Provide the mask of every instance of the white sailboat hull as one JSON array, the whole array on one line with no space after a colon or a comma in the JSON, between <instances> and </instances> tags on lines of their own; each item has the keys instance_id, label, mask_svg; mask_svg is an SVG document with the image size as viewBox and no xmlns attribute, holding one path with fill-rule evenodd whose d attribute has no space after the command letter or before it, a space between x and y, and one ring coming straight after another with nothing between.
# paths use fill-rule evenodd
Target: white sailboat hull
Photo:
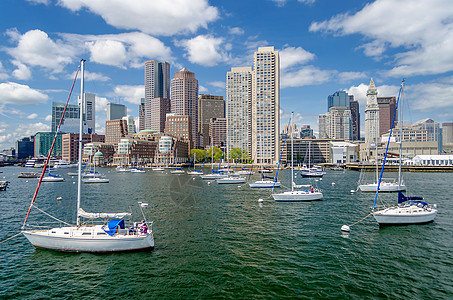
<instances>
[{"instance_id":1,"label":"white sailboat hull","mask_svg":"<svg viewBox=\"0 0 453 300\"><path fill-rule=\"evenodd\" d=\"M407 205L403 206L398 206L392 207L382 210L373 212L374 217L380 226L402 225L419 224L424 224L432 222L436 216L438 211L434 208L421 208L416 205Z\"/></svg>"},{"instance_id":2,"label":"white sailboat hull","mask_svg":"<svg viewBox=\"0 0 453 300\"><path fill-rule=\"evenodd\" d=\"M226 178L229 176L226 174L206 174L204 175L200 175L201 179L215 179Z\"/></svg>"},{"instance_id":3,"label":"white sailboat hull","mask_svg":"<svg viewBox=\"0 0 453 300\"><path fill-rule=\"evenodd\" d=\"M92 252L96 253L109 252L117 252L138 251L151 250L154 246L154 241L152 233L144 234L116 234L112 236L104 234L102 236L96 235L101 231L88 229L90 227L84 226L78 227L68 227L56 228L48 230L42 230L22 231L24 235L34 247L51 250L65 252ZM90 231L91 235L86 234Z\"/></svg>"},{"instance_id":4,"label":"white sailboat hull","mask_svg":"<svg viewBox=\"0 0 453 300\"><path fill-rule=\"evenodd\" d=\"M42 182L60 182L64 181L64 178L62 177L53 177L47 176L42 178Z\"/></svg>"},{"instance_id":5,"label":"white sailboat hull","mask_svg":"<svg viewBox=\"0 0 453 300\"><path fill-rule=\"evenodd\" d=\"M246 182L246 178L244 177L228 177L226 178L216 179L216 182L219 184L233 184L244 183Z\"/></svg>"},{"instance_id":6,"label":"white sailboat hull","mask_svg":"<svg viewBox=\"0 0 453 300\"><path fill-rule=\"evenodd\" d=\"M272 194L272 196L276 202L300 202L317 201L322 200L323 196L324 195L320 192L300 191L288 191L281 193L276 194Z\"/></svg>"},{"instance_id":7,"label":"white sailboat hull","mask_svg":"<svg viewBox=\"0 0 453 300\"><path fill-rule=\"evenodd\" d=\"M397 184L399 183L391 183L381 182L379 189L380 192L393 192L404 191L406 190L406 186L404 184L400 185ZM359 190L363 192L376 192L377 190L377 186L376 182L371 184L359 185Z\"/></svg>"},{"instance_id":8,"label":"white sailboat hull","mask_svg":"<svg viewBox=\"0 0 453 300\"><path fill-rule=\"evenodd\" d=\"M83 179L82 181L85 183L109 183L109 179L108 178L92 177L91 178Z\"/></svg>"},{"instance_id":9,"label":"white sailboat hull","mask_svg":"<svg viewBox=\"0 0 453 300\"><path fill-rule=\"evenodd\" d=\"M248 183L251 188L267 188L280 187L281 183L279 182L270 181L266 180L262 180L260 181L250 182Z\"/></svg>"},{"instance_id":10,"label":"white sailboat hull","mask_svg":"<svg viewBox=\"0 0 453 300\"><path fill-rule=\"evenodd\" d=\"M182 174L186 173L182 170L174 170L169 172L172 174Z\"/></svg>"}]
</instances>

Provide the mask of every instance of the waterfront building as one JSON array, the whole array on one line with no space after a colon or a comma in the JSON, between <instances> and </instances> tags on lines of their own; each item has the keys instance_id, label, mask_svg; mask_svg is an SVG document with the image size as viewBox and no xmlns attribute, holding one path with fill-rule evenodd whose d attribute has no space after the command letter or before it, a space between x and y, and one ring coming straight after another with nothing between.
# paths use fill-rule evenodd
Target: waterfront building
<instances>
[{"instance_id":1,"label":"waterfront building","mask_svg":"<svg viewBox=\"0 0 453 300\"><path fill-rule=\"evenodd\" d=\"M319 125L319 137L322 138L338 139L347 140L352 140L352 119L351 110L347 106L339 107L330 107L328 114L319 115L318 119Z\"/></svg>"},{"instance_id":2,"label":"waterfront building","mask_svg":"<svg viewBox=\"0 0 453 300\"><path fill-rule=\"evenodd\" d=\"M439 154L439 146L438 142L430 141L409 141L407 140L402 142L401 146L402 148L402 155L403 159L412 158L417 155L435 155ZM364 143L360 143L360 152L359 156L361 161L375 161L375 155L374 148L370 148L370 144ZM378 152L379 160L382 161L386 151L386 145L388 138L388 133L386 136L384 133L382 140L386 140L385 143L378 144ZM392 156L397 156L399 152L400 144L392 140L389 144L388 153Z\"/></svg>"},{"instance_id":3,"label":"waterfront building","mask_svg":"<svg viewBox=\"0 0 453 300\"><path fill-rule=\"evenodd\" d=\"M441 139L441 132L439 123L429 118L427 118L415 122L415 123L412 124L412 128L422 130L420 131L426 130L428 137L427 135L427 140L430 141L440 141Z\"/></svg>"},{"instance_id":4,"label":"waterfront building","mask_svg":"<svg viewBox=\"0 0 453 300\"><path fill-rule=\"evenodd\" d=\"M352 123L352 140L357 141L361 139L360 132L360 110L359 101L355 100L353 95L349 95L349 106L351 111Z\"/></svg>"},{"instance_id":5,"label":"waterfront building","mask_svg":"<svg viewBox=\"0 0 453 300\"><path fill-rule=\"evenodd\" d=\"M48 156L51 147L55 136L55 132L37 132L34 138L34 156ZM54 147L52 152L52 156L59 158L61 158L62 154L62 138L63 132L58 132Z\"/></svg>"},{"instance_id":6,"label":"waterfront building","mask_svg":"<svg viewBox=\"0 0 453 300\"><path fill-rule=\"evenodd\" d=\"M330 108L335 107L348 107L349 109L350 101L349 96L347 92L345 91L338 91L333 94L334 95L329 95L328 98L328 104L327 111L330 111Z\"/></svg>"},{"instance_id":7,"label":"waterfront building","mask_svg":"<svg viewBox=\"0 0 453 300\"><path fill-rule=\"evenodd\" d=\"M34 136L30 136L32 137L25 137L19 140L17 140L15 144L16 156L17 159L22 159L26 158L31 157L34 155Z\"/></svg>"},{"instance_id":8,"label":"waterfront building","mask_svg":"<svg viewBox=\"0 0 453 300\"><path fill-rule=\"evenodd\" d=\"M442 127L441 131L442 135L442 151L449 153L453 153L453 122L445 122L447 123L442 123Z\"/></svg>"},{"instance_id":9,"label":"waterfront building","mask_svg":"<svg viewBox=\"0 0 453 300\"><path fill-rule=\"evenodd\" d=\"M121 119L125 121L126 121L126 127L127 135L132 135L136 133L136 130L135 121L134 117L129 115L130 116L125 116Z\"/></svg>"},{"instance_id":10,"label":"waterfront building","mask_svg":"<svg viewBox=\"0 0 453 300\"><path fill-rule=\"evenodd\" d=\"M171 112L181 116L185 115L191 117L191 134L190 139L192 148L199 148L198 127L198 81L195 77L195 74L185 68L184 68L179 71L174 73L174 77L171 81Z\"/></svg>"},{"instance_id":11,"label":"waterfront building","mask_svg":"<svg viewBox=\"0 0 453 300\"><path fill-rule=\"evenodd\" d=\"M179 115L172 113L167 114L167 119L165 125L165 132L164 130L165 135L168 135L187 142L189 143L189 147L193 148L191 143L193 142L192 136L193 130L192 121L192 117L188 115Z\"/></svg>"},{"instance_id":12,"label":"waterfront building","mask_svg":"<svg viewBox=\"0 0 453 300\"><path fill-rule=\"evenodd\" d=\"M210 122L212 118L225 118L225 102L223 96L219 96L204 94L198 96L198 128L201 142L199 146L203 149L210 146Z\"/></svg>"},{"instance_id":13,"label":"waterfront building","mask_svg":"<svg viewBox=\"0 0 453 300\"><path fill-rule=\"evenodd\" d=\"M226 152L228 150L224 148L226 145L227 126L227 122L226 118L211 118L209 126L209 135L212 140L212 145L221 149Z\"/></svg>"},{"instance_id":14,"label":"waterfront building","mask_svg":"<svg viewBox=\"0 0 453 300\"><path fill-rule=\"evenodd\" d=\"M61 158L68 162L73 162L78 160L79 138L79 133L66 133L61 136L62 143L62 153ZM82 145L95 142L104 143L105 141L105 135L89 134L82 134Z\"/></svg>"},{"instance_id":15,"label":"waterfront building","mask_svg":"<svg viewBox=\"0 0 453 300\"><path fill-rule=\"evenodd\" d=\"M131 165L135 164L142 165L147 164L153 162L158 143L157 141L145 140L133 137L128 138L123 138L119 141L116 153L114 155L113 160L113 164L118 165Z\"/></svg>"},{"instance_id":16,"label":"waterfront building","mask_svg":"<svg viewBox=\"0 0 453 300\"><path fill-rule=\"evenodd\" d=\"M83 149L82 162L88 162L91 160L96 165L104 165L113 162L113 158L115 151L114 145L110 144L107 144L103 142L89 142L84 145ZM98 156L100 152L103 156Z\"/></svg>"},{"instance_id":17,"label":"waterfront building","mask_svg":"<svg viewBox=\"0 0 453 300\"><path fill-rule=\"evenodd\" d=\"M189 158L189 151L190 147L188 141L183 140L170 136L160 136L158 143L158 147L155 154L154 162L158 164L163 164L170 165L174 163L178 164L188 162Z\"/></svg>"},{"instance_id":18,"label":"waterfront building","mask_svg":"<svg viewBox=\"0 0 453 300\"><path fill-rule=\"evenodd\" d=\"M332 141L344 142L343 140L321 139L293 139L294 163L300 165L304 164L308 165L309 161L312 166L314 164L327 163L331 162L331 149L330 151ZM291 143L287 141L283 147L283 143L281 143L283 149L282 158L282 164L286 164L291 156Z\"/></svg>"},{"instance_id":19,"label":"waterfront building","mask_svg":"<svg viewBox=\"0 0 453 300\"><path fill-rule=\"evenodd\" d=\"M60 128L60 132L64 132L73 133L79 132L79 105L74 105L68 104L66 109L65 116L63 120ZM52 111L51 132L56 132L58 126L65 107L65 103L52 102Z\"/></svg>"},{"instance_id":20,"label":"waterfront building","mask_svg":"<svg viewBox=\"0 0 453 300\"><path fill-rule=\"evenodd\" d=\"M139 106L139 131L145 130L145 98L141 98Z\"/></svg>"},{"instance_id":21,"label":"waterfront building","mask_svg":"<svg viewBox=\"0 0 453 300\"><path fill-rule=\"evenodd\" d=\"M231 72L227 72L226 79L226 107L227 129L227 151L234 148L242 149L250 154L252 151L252 115L252 77L253 72L251 67L240 67L236 68L231 68Z\"/></svg>"},{"instance_id":22,"label":"waterfront building","mask_svg":"<svg viewBox=\"0 0 453 300\"><path fill-rule=\"evenodd\" d=\"M112 120L121 119L127 115L127 109L125 105L113 103L109 102L107 105L107 120Z\"/></svg>"},{"instance_id":23,"label":"waterfront building","mask_svg":"<svg viewBox=\"0 0 453 300\"><path fill-rule=\"evenodd\" d=\"M343 164L354 163L358 161L358 145L349 142L343 141L345 142L337 141L332 141L330 148L330 163L337 164Z\"/></svg>"},{"instance_id":24,"label":"waterfront building","mask_svg":"<svg viewBox=\"0 0 453 300\"><path fill-rule=\"evenodd\" d=\"M379 123L379 107L377 101L377 95L378 93L374 83L373 79L371 79L367 92L366 97L367 95L367 102L365 110L365 142L368 143L377 142L380 136Z\"/></svg>"},{"instance_id":25,"label":"waterfront building","mask_svg":"<svg viewBox=\"0 0 453 300\"><path fill-rule=\"evenodd\" d=\"M254 64L252 86L252 125L251 129L252 141L252 159L255 163L272 164L278 163L280 155L280 140L279 136L280 132L280 73L279 52L274 50L274 47L260 47L254 54Z\"/></svg>"},{"instance_id":26,"label":"waterfront building","mask_svg":"<svg viewBox=\"0 0 453 300\"><path fill-rule=\"evenodd\" d=\"M154 98L147 102L149 104L145 109L147 115L146 120L145 128L153 130L160 132L164 132L165 129L166 115L171 112L171 100L167 98L157 97L159 98Z\"/></svg>"},{"instance_id":27,"label":"waterfront building","mask_svg":"<svg viewBox=\"0 0 453 300\"><path fill-rule=\"evenodd\" d=\"M407 165L420 166L434 166L438 167L447 166L453 166L453 155L417 155L410 160L405 161L406 166Z\"/></svg>"},{"instance_id":28,"label":"waterfront building","mask_svg":"<svg viewBox=\"0 0 453 300\"><path fill-rule=\"evenodd\" d=\"M395 117L395 120L394 127L397 128L398 118L398 113L396 110L396 116L395 116L396 102L396 97L377 97L377 101L379 109L379 134L380 136L384 133L391 129L392 127L393 118Z\"/></svg>"},{"instance_id":29,"label":"waterfront building","mask_svg":"<svg viewBox=\"0 0 453 300\"><path fill-rule=\"evenodd\" d=\"M117 119L119 120L114 120L106 121L105 130L106 134L105 135L105 142L108 144L112 144L116 146L117 146L121 139L121 138L125 138L127 135L127 123L126 121L122 119Z\"/></svg>"}]
</instances>

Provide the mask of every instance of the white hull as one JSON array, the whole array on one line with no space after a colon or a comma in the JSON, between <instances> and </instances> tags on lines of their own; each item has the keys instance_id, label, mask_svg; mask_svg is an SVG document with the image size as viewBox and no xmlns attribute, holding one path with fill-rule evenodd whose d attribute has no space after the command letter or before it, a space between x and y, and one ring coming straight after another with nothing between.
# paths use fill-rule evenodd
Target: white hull
<instances>
[{"instance_id":1,"label":"white hull","mask_svg":"<svg viewBox=\"0 0 453 300\"><path fill-rule=\"evenodd\" d=\"M200 171L188 171L187 174L190 175L202 175L204 174Z\"/></svg>"},{"instance_id":2,"label":"white hull","mask_svg":"<svg viewBox=\"0 0 453 300\"><path fill-rule=\"evenodd\" d=\"M379 189L380 192L393 192L404 191L406 190L406 186L404 184L400 185L397 184L399 183L386 183L381 182ZM377 186L376 182L371 184L359 185L359 190L363 192L376 192L377 190Z\"/></svg>"},{"instance_id":3,"label":"white hull","mask_svg":"<svg viewBox=\"0 0 453 300\"><path fill-rule=\"evenodd\" d=\"M152 168L152 171L164 171L165 169L164 168L156 167L157 168Z\"/></svg>"},{"instance_id":4,"label":"white hull","mask_svg":"<svg viewBox=\"0 0 453 300\"><path fill-rule=\"evenodd\" d=\"M245 170L242 170L234 172L234 175L253 175L253 173L254 172Z\"/></svg>"},{"instance_id":5,"label":"white hull","mask_svg":"<svg viewBox=\"0 0 453 300\"><path fill-rule=\"evenodd\" d=\"M306 191L289 191L285 192L276 194L272 194L272 198L273 197L275 201L284 202L298 202L313 201L322 200L323 196L323 194L322 193L318 191L314 192Z\"/></svg>"},{"instance_id":6,"label":"white hull","mask_svg":"<svg viewBox=\"0 0 453 300\"><path fill-rule=\"evenodd\" d=\"M141 169L131 169L131 173L146 173L146 171Z\"/></svg>"},{"instance_id":7,"label":"white hull","mask_svg":"<svg viewBox=\"0 0 453 300\"><path fill-rule=\"evenodd\" d=\"M109 183L109 179L107 178L92 177L92 178L83 179L82 181L85 183Z\"/></svg>"},{"instance_id":8,"label":"white hull","mask_svg":"<svg viewBox=\"0 0 453 300\"><path fill-rule=\"evenodd\" d=\"M225 174L207 174L205 175L201 175L199 176L203 179L215 179L226 178L229 176Z\"/></svg>"},{"instance_id":9,"label":"white hull","mask_svg":"<svg viewBox=\"0 0 453 300\"><path fill-rule=\"evenodd\" d=\"M267 188L280 187L281 183L279 182L270 181L264 180L260 180L262 181L250 182L248 183L251 188Z\"/></svg>"},{"instance_id":10,"label":"white hull","mask_svg":"<svg viewBox=\"0 0 453 300\"><path fill-rule=\"evenodd\" d=\"M228 177L226 178L216 179L216 182L219 184L233 184L244 183L246 182L246 178L242 177Z\"/></svg>"},{"instance_id":11,"label":"white hull","mask_svg":"<svg viewBox=\"0 0 453 300\"><path fill-rule=\"evenodd\" d=\"M60 182L64 181L64 178L60 177L49 177L47 176L42 178L42 182Z\"/></svg>"},{"instance_id":12,"label":"white hull","mask_svg":"<svg viewBox=\"0 0 453 300\"><path fill-rule=\"evenodd\" d=\"M182 170L174 170L169 172L172 174L182 174L186 173Z\"/></svg>"},{"instance_id":13,"label":"white hull","mask_svg":"<svg viewBox=\"0 0 453 300\"><path fill-rule=\"evenodd\" d=\"M392 207L382 210L373 212L373 215L378 223L382 226L399 225L424 224L432 222L436 216L438 211L434 208L429 207L427 208L422 208L416 205L407 205L403 206L398 206Z\"/></svg>"},{"instance_id":14,"label":"white hull","mask_svg":"<svg viewBox=\"0 0 453 300\"><path fill-rule=\"evenodd\" d=\"M103 233L100 225L95 226L65 227L46 230L35 230L22 232L34 247L51 250L66 252L121 252L132 251L149 250L154 247L154 241L152 233L144 234L126 234L128 229L123 229L124 233L111 236Z\"/></svg>"}]
</instances>

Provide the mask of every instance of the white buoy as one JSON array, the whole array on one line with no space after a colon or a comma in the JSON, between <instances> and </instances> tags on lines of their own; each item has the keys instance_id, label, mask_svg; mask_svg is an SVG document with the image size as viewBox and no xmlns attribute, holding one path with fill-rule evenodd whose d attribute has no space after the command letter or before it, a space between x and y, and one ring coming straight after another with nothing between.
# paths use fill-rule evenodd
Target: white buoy
<instances>
[{"instance_id":1,"label":"white buoy","mask_svg":"<svg viewBox=\"0 0 453 300\"><path fill-rule=\"evenodd\" d=\"M355 190L350 190L351 195L352 194L355 193Z\"/></svg>"},{"instance_id":2,"label":"white buoy","mask_svg":"<svg viewBox=\"0 0 453 300\"><path fill-rule=\"evenodd\" d=\"M241 186L239 184L238 189L241 189Z\"/></svg>"},{"instance_id":3,"label":"white buoy","mask_svg":"<svg viewBox=\"0 0 453 300\"><path fill-rule=\"evenodd\" d=\"M26 180L26 183L28 183L28 180Z\"/></svg>"},{"instance_id":4,"label":"white buoy","mask_svg":"<svg viewBox=\"0 0 453 300\"><path fill-rule=\"evenodd\" d=\"M193 180L194 181L195 181L195 177L191 179Z\"/></svg>"},{"instance_id":5,"label":"white buoy","mask_svg":"<svg viewBox=\"0 0 453 300\"><path fill-rule=\"evenodd\" d=\"M341 231L346 232L350 232L350 227L347 225L342 225L341 230Z\"/></svg>"},{"instance_id":6,"label":"white buoy","mask_svg":"<svg viewBox=\"0 0 453 300\"><path fill-rule=\"evenodd\" d=\"M318 180L322 181L324 179L321 178Z\"/></svg>"},{"instance_id":7,"label":"white buoy","mask_svg":"<svg viewBox=\"0 0 453 300\"><path fill-rule=\"evenodd\" d=\"M334 184L336 183L332 182L332 186L336 185Z\"/></svg>"},{"instance_id":8,"label":"white buoy","mask_svg":"<svg viewBox=\"0 0 453 300\"><path fill-rule=\"evenodd\" d=\"M258 202L261 203L264 201L261 197L259 200L258 198Z\"/></svg>"},{"instance_id":9,"label":"white buoy","mask_svg":"<svg viewBox=\"0 0 453 300\"><path fill-rule=\"evenodd\" d=\"M208 185L212 184L210 183L212 182L207 182Z\"/></svg>"},{"instance_id":10,"label":"white buoy","mask_svg":"<svg viewBox=\"0 0 453 300\"><path fill-rule=\"evenodd\" d=\"M75 182L72 183L75 184Z\"/></svg>"},{"instance_id":11,"label":"white buoy","mask_svg":"<svg viewBox=\"0 0 453 300\"><path fill-rule=\"evenodd\" d=\"M61 201L62 199L62 197L60 195L58 198L57 196L57 201Z\"/></svg>"}]
</instances>

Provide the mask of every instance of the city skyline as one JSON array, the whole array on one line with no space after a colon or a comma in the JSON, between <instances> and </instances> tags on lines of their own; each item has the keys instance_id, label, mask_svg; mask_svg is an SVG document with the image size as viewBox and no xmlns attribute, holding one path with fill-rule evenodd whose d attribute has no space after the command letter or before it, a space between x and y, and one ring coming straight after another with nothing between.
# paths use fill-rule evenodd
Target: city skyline
<instances>
[{"instance_id":1,"label":"city skyline","mask_svg":"<svg viewBox=\"0 0 453 300\"><path fill-rule=\"evenodd\" d=\"M134 4L121 1L110 1L108 5L102 5L102 1L60 0L6 0L1 2L0 9L9 13L0 19L2 37L0 44L0 149L13 147L16 140L41 131L50 131L52 102L65 102L80 58L87 58L86 92L96 94L96 132L101 134L105 132L107 102L126 104L129 114L138 119L138 105L145 96L144 79L144 62L150 60L170 62L170 76L184 67L195 73L200 85L198 93L225 96L226 73L235 67L252 67L253 55L257 48L272 46L280 53L281 73L280 109L281 115L280 125L287 123L291 111L295 112L295 123L300 127L306 124L318 132L317 115L326 113L327 97L343 89L360 102L360 113L364 116L368 84L372 77L378 90L378 97L396 97L401 79L406 78L407 97L410 104L410 123L429 117L440 123L453 121L453 56L451 52L453 3L441 0L425 2L381 0L368 2L354 1L347 2L306 0L263 0L258 7L255 2L193 0L179 8L174 1L136 1L142 4L142 10L135 9ZM70 104L76 104L79 91L76 87ZM174 11L185 11L187 14L173 15ZM361 118L362 135L365 119Z\"/></svg>"}]
</instances>

